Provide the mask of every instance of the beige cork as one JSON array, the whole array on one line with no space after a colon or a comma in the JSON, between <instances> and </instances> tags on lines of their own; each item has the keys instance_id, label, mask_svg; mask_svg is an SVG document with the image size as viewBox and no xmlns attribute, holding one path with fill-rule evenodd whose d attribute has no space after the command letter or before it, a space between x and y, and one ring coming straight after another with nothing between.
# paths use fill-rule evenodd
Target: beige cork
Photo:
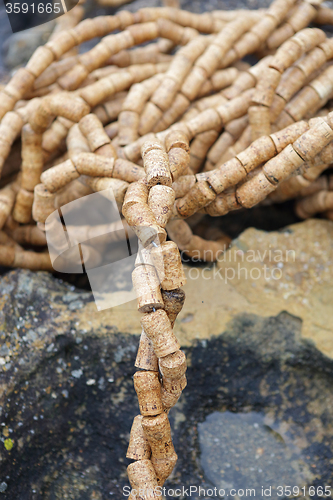
<instances>
[{"instance_id":1,"label":"beige cork","mask_svg":"<svg viewBox=\"0 0 333 500\"><path fill-rule=\"evenodd\" d=\"M33 219L37 222L44 223L49 215L54 212L55 208L55 194L48 191L44 184L38 184L34 190L34 197L32 211Z\"/></svg>"},{"instance_id":2,"label":"beige cork","mask_svg":"<svg viewBox=\"0 0 333 500\"><path fill-rule=\"evenodd\" d=\"M126 457L130 459L137 460L150 459L151 455L151 449L147 438L142 426L142 421L144 417L140 415L138 415L134 418L131 430L130 437L129 445L127 450ZM146 418L152 418L150 417L145 417Z\"/></svg>"},{"instance_id":3,"label":"beige cork","mask_svg":"<svg viewBox=\"0 0 333 500\"><path fill-rule=\"evenodd\" d=\"M135 362L135 366L138 368L151 371L158 371L158 359L153 349L151 342L143 330L142 331L139 346Z\"/></svg>"},{"instance_id":4,"label":"beige cork","mask_svg":"<svg viewBox=\"0 0 333 500\"><path fill-rule=\"evenodd\" d=\"M239 182L245 177L247 172L242 164L238 158L234 158L228 161L216 169L209 172L207 176L207 181L217 195L221 193L230 186L235 185Z\"/></svg>"},{"instance_id":5,"label":"beige cork","mask_svg":"<svg viewBox=\"0 0 333 500\"><path fill-rule=\"evenodd\" d=\"M90 148L93 152L98 148L106 144L110 144L110 140L104 129L102 124L95 114L88 114L82 118L79 123L80 130L87 140Z\"/></svg>"},{"instance_id":6,"label":"beige cork","mask_svg":"<svg viewBox=\"0 0 333 500\"><path fill-rule=\"evenodd\" d=\"M166 312L162 309L160 309L148 314L144 314L141 319L141 324L152 344L157 357L160 358L177 351L180 347L180 346L173 332L170 321Z\"/></svg>"},{"instance_id":7,"label":"beige cork","mask_svg":"<svg viewBox=\"0 0 333 500\"><path fill-rule=\"evenodd\" d=\"M144 313L150 312L155 309L159 309L163 307L163 302L160 289L160 281L154 267L150 265L139 265L133 270L132 275L133 286L136 294L139 312Z\"/></svg>"},{"instance_id":8,"label":"beige cork","mask_svg":"<svg viewBox=\"0 0 333 500\"><path fill-rule=\"evenodd\" d=\"M172 177L173 182L187 173L190 162L190 156L187 151L180 147L178 148L175 147L170 150L168 154L169 162L169 166Z\"/></svg>"},{"instance_id":9,"label":"beige cork","mask_svg":"<svg viewBox=\"0 0 333 500\"><path fill-rule=\"evenodd\" d=\"M17 194L15 204L13 211L13 219L18 222L26 224L30 222L32 218L32 209L34 198L33 192L20 188Z\"/></svg>"},{"instance_id":10,"label":"beige cork","mask_svg":"<svg viewBox=\"0 0 333 500\"><path fill-rule=\"evenodd\" d=\"M42 134L37 134L28 124L23 127L22 132L22 173L21 184L23 188L32 191L37 184L40 183L40 178L43 168L42 136Z\"/></svg>"},{"instance_id":11,"label":"beige cork","mask_svg":"<svg viewBox=\"0 0 333 500\"><path fill-rule=\"evenodd\" d=\"M184 197L177 200L176 202L176 206L180 215L187 218L192 215L197 211L214 200L216 195L214 191L206 181L200 181L196 183Z\"/></svg>"},{"instance_id":12,"label":"beige cork","mask_svg":"<svg viewBox=\"0 0 333 500\"><path fill-rule=\"evenodd\" d=\"M50 192L53 193L61 189L67 184L72 181L78 178L80 175L75 166L72 160L69 159L64 162L53 167L52 167L41 174L41 181Z\"/></svg>"},{"instance_id":13,"label":"beige cork","mask_svg":"<svg viewBox=\"0 0 333 500\"><path fill-rule=\"evenodd\" d=\"M186 280L182 264L180 255L177 244L171 241L167 241L161 245L161 251L163 259L164 267L164 274L163 278L161 282L161 288L164 290L173 290L181 287L186 284Z\"/></svg>"},{"instance_id":14,"label":"beige cork","mask_svg":"<svg viewBox=\"0 0 333 500\"><path fill-rule=\"evenodd\" d=\"M171 210L175 200L175 194L174 190L170 187L163 185L156 185L150 188L148 200L148 205L152 211L159 226L165 227L171 215Z\"/></svg>"},{"instance_id":15,"label":"beige cork","mask_svg":"<svg viewBox=\"0 0 333 500\"><path fill-rule=\"evenodd\" d=\"M140 491L144 492L144 496L139 496L135 493L132 494L136 500L142 499L147 500L153 500L158 499L162 500L162 494L158 486L155 470L150 460L146 459L137 461L131 464L127 467L127 471L130 483L133 490L139 494Z\"/></svg>"},{"instance_id":16,"label":"beige cork","mask_svg":"<svg viewBox=\"0 0 333 500\"><path fill-rule=\"evenodd\" d=\"M241 206L246 208L250 208L266 198L268 194L274 191L275 187L266 177L263 171L260 171L252 177L238 188L236 194L237 199Z\"/></svg>"},{"instance_id":17,"label":"beige cork","mask_svg":"<svg viewBox=\"0 0 333 500\"><path fill-rule=\"evenodd\" d=\"M183 351L179 350L169 355L159 359L159 365L160 369L163 379L174 380L178 380L182 378L186 371L187 366L186 363L186 357Z\"/></svg>"},{"instance_id":18,"label":"beige cork","mask_svg":"<svg viewBox=\"0 0 333 500\"><path fill-rule=\"evenodd\" d=\"M158 373L154 371L137 371L134 375L134 387L136 391L138 398L141 415L146 416L154 416L162 413L163 409L161 399L161 386L159 380Z\"/></svg>"},{"instance_id":19,"label":"beige cork","mask_svg":"<svg viewBox=\"0 0 333 500\"><path fill-rule=\"evenodd\" d=\"M143 145L142 152L144 167L146 173L148 186L151 187L157 184L165 185L170 187L172 183L172 179L170 169L168 156L166 152L161 149L153 148L154 143L151 143L152 149L148 149L148 145Z\"/></svg>"},{"instance_id":20,"label":"beige cork","mask_svg":"<svg viewBox=\"0 0 333 500\"><path fill-rule=\"evenodd\" d=\"M177 456L174 449L172 441L170 424L166 413L162 413L156 417L144 417L142 421L142 425L151 447L152 453L151 460L155 470L157 478L159 484L163 484L165 480L171 473L177 461Z\"/></svg>"}]
</instances>

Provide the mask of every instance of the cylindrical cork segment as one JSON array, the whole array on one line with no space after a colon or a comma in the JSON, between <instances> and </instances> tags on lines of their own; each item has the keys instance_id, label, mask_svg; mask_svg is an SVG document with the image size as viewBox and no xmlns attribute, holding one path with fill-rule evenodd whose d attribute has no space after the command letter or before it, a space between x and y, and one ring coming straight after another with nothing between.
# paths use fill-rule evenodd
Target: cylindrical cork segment
<instances>
[{"instance_id":1,"label":"cylindrical cork segment","mask_svg":"<svg viewBox=\"0 0 333 500\"><path fill-rule=\"evenodd\" d=\"M159 278L154 267L150 265L140 265L133 270L132 275L133 286L137 297L138 307L139 312L146 313L151 311L154 309L159 309L163 307L163 300L161 295Z\"/></svg>"},{"instance_id":2,"label":"cylindrical cork segment","mask_svg":"<svg viewBox=\"0 0 333 500\"><path fill-rule=\"evenodd\" d=\"M147 459L143 460L140 460L133 463L128 466L127 470L130 483L133 490L144 492L144 496L137 496L136 495L137 500L141 497L145 500L156 500L156 498L160 498L162 500L162 493L158 489L158 485L155 471L153 465L151 461Z\"/></svg>"},{"instance_id":3,"label":"cylindrical cork segment","mask_svg":"<svg viewBox=\"0 0 333 500\"><path fill-rule=\"evenodd\" d=\"M139 346L135 362L135 366L141 369L153 371L158 371L158 359L155 353L151 342L144 331L142 329Z\"/></svg>"},{"instance_id":4,"label":"cylindrical cork segment","mask_svg":"<svg viewBox=\"0 0 333 500\"><path fill-rule=\"evenodd\" d=\"M172 209L175 199L175 191L171 187L163 185L155 185L149 190L148 204L154 215L159 226L164 228L168 221L171 215Z\"/></svg>"},{"instance_id":5,"label":"cylindrical cork segment","mask_svg":"<svg viewBox=\"0 0 333 500\"><path fill-rule=\"evenodd\" d=\"M170 187L172 183L172 178L170 170L168 155L164 150L163 146L158 142L151 143L147 142L142 146L141 151L145 170L147 178L147 183L149 187L159 184L165 185Z\"/></svg>"},{"instance_id":6,"label":"cylindrical cork segment","mask_svg":"<svg viewBox=\"0 0 333 500\"><path fill-rule=\"evenodd\" d=\"M176 351L176 352L162 358L160 358L159 363L160 370L163 378L172 379L179 379L185 374L187 366L186 363L186 357L184 352L180 350Z\"/></svg>"},{"instance_id":7,"label":"cylindrical cork segment","mask_svg":"<svg viewBox=\"0 0 333 500\"><path fill-rule=\"evenodd\" d=\"M152 454L157 458L164 458L171 455L174 451L171 434L171 430L169 420L165 413L162 413L157 416L153 417L142 417L142 426L144 433L148 440L151 450Z\"/></svg>"},{"instance_id":8,"label":"cylindrical cork segment","mask_svg":"<svg viewBox=\"0 0 333 500\"><path fill-rule=\"evenodd\" d=\"M143 429L142 424L142 419L144 418L142 415L138 415L134 418L131 430L130 437L129 445L127 451L126 457L130 459L139 460L146 459L150 459L151 455L151 449L146 435ZM147 418L151 417L146 417Z\"/></svg>"},{"instance_id":9,"label":"cylindrical cork segment","mask_svg":"<svg viewBox=\"0 0 333 500\"><path fill-rule=\"evenodd\" d=\"M134 374L134 387L136 391L139 403L140 411L141 415L146 416L154 416L162 413L163 409L161 398L161 386L159 380L158 373L151 371L139 371Z\"/></svg>"},{"instance_id":10,"label":"cylindrical cork segment","mask_svg":"<svg viewBox=\"0 0 333 500\"><path fill-rule=\"evenodd\" d=\"M171 241L167 241L161 245L161 250L163 258L164 268L164 276L161 282L161 288L164 290L171 290L179 288L186 284L186 280L180 255L177 245Z\"/></svg>"},{"instance_id":11,"label":"cylindrical cork segment","mask_svg":"<svg viewBox=\"0 0 333 500\"><path fill-rule=\"evenodd\" d=\"M141 324L152 343L156 356L160 358L177 351L180 347L179 343L176 338L173 332L170 321L166 312L162 309L148 314L144 314L141 319Z\"/></svg>"},{"instance_id":12,"label":"cylindrical cork segment","mask_svg":"<svg viewBox=\"0 0 333 500\"><path fill-rule=\"evenodd\" d=\"M177 456L174 450L172 441L170 424L166 413L163 413L155 417L143 417L142 424L146 436L147 436L152 452L151 460L155 470L157 478L159 484L163 484L165 480L171 473L177 461Z\"/></svg>"},{"instance_id":13,"label":"cylindrical cork segment","mask_svg":"<svg viewBox=\"0 0 333 500\"><path fill-rule=\"evenodd\" d=\"M164 309L166 312L171 323L172 328L173 327L176 319L184 304L185 300L185 292L181 289L175 289L170 291L162 290L162 297L164 304Z\"/></svg>"}]
</instances>

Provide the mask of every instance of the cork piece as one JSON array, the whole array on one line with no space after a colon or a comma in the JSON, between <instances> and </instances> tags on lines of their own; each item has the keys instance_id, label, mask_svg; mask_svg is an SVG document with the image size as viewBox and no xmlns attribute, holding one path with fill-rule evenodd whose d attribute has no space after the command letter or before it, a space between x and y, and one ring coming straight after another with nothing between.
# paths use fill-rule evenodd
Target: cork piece
<instances>
[{"instance_id":1,"label":"cork piece","mask_svg":"<svg viewBox=\"0 0 333 500\"><path fill-rule=\"evenodd\" d=\"M190 155L186 150L181 147L175 147L170 150L168 154L170 171L172 178L173 182L185 175L188 170L190 162Z\"/></svg>"},{"instance_id":2,"label":"cork piece","mask_svg":"<svg viewBox=\"0 0 333 500\"><path fill-rule=\"evenodd\" d=\"M224 125L232 121L245 115L252 101L254 89L249 89L233 99L229 101L225 104L217 107L217 111ZM210 128L215 128L214 126Z\"/></svg>"},{"instance_id":3,"label":"cork piece","mask_svg":"<svg viewBox=\"0 0 333 500\"><path fill-rule=\"evenodd\" d=\"M332 211L333 205L333 193L328 191L320 191L315 193L300 200L296 203L296 213L300 218L304 219L312 217L318 213L322 213L328 211Z\"/></svg>"},{"instance_id":4,"label":"cork piece","mask_svg":"<svg viewBox=\"0 0 333 500\"><path fill-rule=\"evenodd\" d=\"M32 218L32 209L34 198L33 192L25 190L24 188L20 188L17 194L15 203L13 211L13 219L18 222L26 224L30 222Z\"/></svg>"},{"instance_id":5,"label":"cork piece","mask_svg":"<svg viewBox=\"0 0 333 500\"><path fill-rule=\"evenodd\" d=\"M183 131L179 130L171 130L167 135L165 139L165 145L167 153L169 153L171 149L176 148L180 148L184 150L188 153L190 152L189 142L189 138L188 137Z\"/></svg>"},{"instance_id":6,"label":"cork piece","mask_svg":"<svg viewBox=\"0 0 333 500\"><path fill-rule=\"evenodd\" d=\"M224 116L221 120L220 111L220 107L216 109L210 108L203 111L198 115L186 123L191 133L191 137L194 137L199 134L213 129L219 129L223 123L227 123L229 121L227 117L224 122Z\"/></svg>"},{"instance_id":7,"label":"cork piece","mask_svg":"<svg viewBox=\"0 0 333 500\"><path fill-rule=\"evenodd\" d=\"M52 271L52 267L49 255L48 253L43 253L31 251L25 251L21 249L16 247L12 247L5 245L0 245L0 264L6 266L25 269L29 269L35 271Z\"/></svg>"},{"instance_id":8,"label":"cork piece","mask_svg":"<svg viewBox=\"0 0 333 500\"><path fill-rule=\"evenodd\" d=\"M220 136L215 143L210 149L207 156L208 160L212 167L208 168L206 165L204 170L211 170L221 157L225 154L229 147L233 145L240 136L248 124L248 117L244 117L231 121L225 128L225 130ZM233 129L233 124L237 125Z\"/></svg>"},{"instance_id":9,"label":"cork piece","mask_svg":"<svg viewBox=\"0 0 333 500\"><path fill-rule=\"evenodd\" d=\"M192 215L200 209L215 199L216 194L210 186L208 182L204 181L200 181L196 183L184 197L176 201L176 206L178 211L180 215L184 217L188 217Z\"/></svg>"},{"instance_id":10,"label":"cork piece","mask_svg":"<svg viewBox=\"0 0 333 500\"><path fill-rule=\"evenodd\" d=\"M178 394L178 393L183 391L187 384L187 382L185 374L178 378L175 378L171 379L165 377L163 380L163 387L167 393L171 394Z\"/></svg>"},{"instance_id":11,"label":"cork piece","mask_svg":"<svg viewBox=\"0 0 333 500\"><path fill-rule=\"evenodd\" d=\"M164 242L166 238L165 230L158 225L152 211L146 204L138 203L129 207L123 207L123 213L128 223L132 228L140 240L144 247L148 246L150 244L157 238L160 243Z\"/></svg>"},{"instance_id":12,"label":"cork piece","mask_svg":"<svg viewBox=\"0 0 333 500\"><path fill-rule=\"evenodd\" d=\"M147 205L148 201L148 196L149 190L145 178L141 178L143 179L132 183L127 190L123 206L123 213L125 217L126 210L136 203Z\"/></svg>"},{"instance_id":13,"label":"cork piece","mask_svg":"<svg viewBox=\"0 0 333 500\"><path fill-rule=\"evenodd\" d=\"M149 188L157 184L161 184L170 187L172 183L172 179L169 164L168 155L164 150L162 145L157 142L151 143L147 142L142 147L142 155L144 167L146 173L147 183Z\"/></svg>"},{"instance_id":14,"label":"cork piece","mask_svg":"<svg viewBox=\"0 0 333 500\"><path fill-rule=\"evenodd\" d=\"M191 175L184 175L180 177L172 184L172 188L174 189L176 199L184 196L196 182L197 181L195 175L189 174Z\"/></svg>"},{"instance_id":15,"label":"cork piece","mask_svg":"<svg viewBox=\"0 0 333 500\"><path fill-rule=\"evenodd\" d=\"M79 125L81 133L85 136L88 142L90 149L94 152L98 148L105 145L110 143L110 139L105 132L102 124L95 114L88 114L80 120Z\"/></svg>"},{"instance_id":16,"label":"cork piece","mask_svg":"<svg viewBox=\"0 0 333 500\"><path fill-rule=\"evenodd\" d=\"M169 108L164 111L163 115L153 128L153 132L157 133L158 132L163 131L167 129L173 124L178 121L179 118L182 117L190 105L190 101L182 94L178 92Z\"/></svg>"},{"instance_id":17,"label":"cork piece","mask_svg":"<svg viewBox=\"0 0 333 500\"><path fill-rule=\"evenodd\" d=\"M81 181L91 188L94 192L103 191L109 189L111 189L113 193L115 200L118 204L123 204L125 194L128 188L128 183L119 179L115 179L107 177L99 177L81 176Z\"/></svg>"},{"instance_id":18,"label":"cork piece","mask_svg":"<svg viewBox=\"0 0 333 500\"><path fill-rule=\"evenodd\" d=\"M216 261L219 256L227 249L229 245L231 240L227 237L222 238L217 241L206 240L194 234L191 240L187 247L184 251L189 257L201 260L207 262L212 262ZM235 197L235 193L224 196L230 199L228 205L228 211L233 210L240 208L240 206Z\"/></svg>"},{"instance_id":19,"label":"cork piece","mask_svg":"<svg viewBox=\"0 0 333 500\"><path fill-rule=\"evenodd\" d=\"M154 371L137 371L134 375L134 387L138 397L139 404L141 415L146 416L155 416L162 413L163 409L161 399L161 386L159 380L158 373Z\"/></svg>"},{"instance_id":20,"label":"cork piece","mask_svg":"<svg viewBox=\"0 0 333 500\"><path fill-rule=\"evenodd\" d=\"M163 117L163 111L156 105L150 101L149 101L144 108L140 118L138 129L139 134L142 136L152 131L157 124Z\"/></svg>"},{"instance_id":21,"label":"cork piece","mask_svg":"<svg viewBox=\"0 0 333 500\"><path fill-rule=\"evenodd\" d=\"M270 135L271 138L274 143L277 153L280 153L288 144L292 143L300 136L309 129L309 124L305 121L301 121L294 123Z\"/></svg>"},{"instance_id":22,"label":"cork piece","mask_svg":"<svg viewBox=\"0 0 333 500\"><path fill-rule=\"evenodd\" d=\"M44 185L49 192L53 193L57 191L73 180L78 178L80 175L75 166L72 160L66 160L66 161L47 170L41 175L41 180Z\"/></svg>"},{"instance_id":23,"label":"cork piece","mask_svg":"<svg viewBox=\"0 0 333 500\"><path fill-rule=\"evenodd\" d=\"M288 145L285 149L274 158L268 162L266 164L263 168L263 171L272 184L276 184L287 178L304 163L303 159L297 154L292 145Z\"/></svg>"},{"instance_id":24,"label":"cork piece","mask_svg":"<svg viewBox=\"0 0 333 500\"><path fill-rule=\"evenodd\" d=\"M162 413L157 416L151 417L143 417L142 422L142 426L145 434L151 447L152 457L157 458L164 458L172 456L174 453L174 448L172 443L171 430L169 420L165 413Z\"/></svg>"},{"instance_id":25,"label":"cork piece","mask_svg":"<svg viewBox=\"0 0 333 500\"><path fill-rule=\"evenodd\" d=\"M49 215L54 212L55 208L54 204L55 202L55 194L48 191L44 184L38 184L34 190L33 204L32 209L32 213L33 219L37 222L44 223Z\"/></svg>"},{"instance_id":26,"label":"cork piece","mask_svg":"<svg viewBox=\"0 0 333 500\"><path fill-rule=\"evenodd\" d=\"M314 88L307 86L302 89L286 106L285 111L296 121L302 120L302 119L306 114L309 110L314 109L319 105L320 101L320 97ZM279 125L279 122L276 123Z\"/></svg>"},{"instance_id":27,"label":"cork piece","mask_svg":"<svg viewBox=\"0 0 333 500\"><path fill-rule=\"evenodd\" d=\"M20 244L29 244L39 246L44 246L47 244L45 232L40 230L36 225L27 225L25 226L19 226L14 229L10 231L10 235L14 240L16 242Z\"/></svg>"},{"instance_id":28,"label":"cork piece","mask_svg":"<svg viewBox=\"0 0 333 500\"><path fill-rule=\"evenodd\" d=\"M151 343L149 339L142 329L139 346L135 362L136 367L144 370L155 371L159 371L158 364L158 359L154 351Z\"/></svg>"},{"instance_id":29,"label":"cork piece","mask_svg":"<svg viewBox=\"0 0 333 500\"><path fill-rule=\"evenodd\" d=\"M283 75L278 86L277 85L276 94L283 98L286 104L300 88L302 88L306 80L306 76L300 68L292 66L292 67L287 69Z\"/></svg>"},{"instance_id":30,"label":"cork piece","mask_svg":"<svg viewBox=\"0 0 333 500\"><path fill-rule=\"evenodd\" d=\"M159 358L177 351L180 347L180 346L172 330L171 324L166 312L162 308L156 311L142 316L141 321L142 328L145 330L146 334L151 341L156 355Z\"/></svg>"},{"instance_id":31,"label":"cork piece","mask_svg":"<svg viewBox=\"0 0 333 500\"><path fill-rule=\"evenodd\" d=\"M193 173L198 173L209 149L215 142L219 135L219 132L216 130L211 130L197 135L192 142L191 146L190 161L190 167Z\"/></svg>"},{"instance_id":32,"label":"cork piece","mask_svg":"<svg viewBox=\"0 0 333 500\"><path fill-rule=\"evenodd\" d=\"M129 183L133 183L145 177L145 173L143 168L127 160L118 157L114 164L113 173L113 177L116 178L121 179Z\"/></svg>"},{"instance_id":33,"label":"cork piece","mask_svg":"<svg viewBox=\"0 0 333 500\"><path fill-rule=\"evenodd\" d=\"M26 93L31 89L35 81L35 77L30 72L27 68L19 68L15 73L9 82L4 89L6 93L17 101L23 98Z\"/></svg>"},{"instance_id":34,"label":"cork piece","mask_svg":"<svg viewBox=\"0 0 333 500\"><path fill-rule=\"evenodd\" d=\"M207 177L207 181L212 188L216 194L219 194L229 187L238 184L241 180L245 178L247 173L244 167L238 158L234 158L228 161L216 169L208 173Z\"/></svg>"},{"instance_id":35,"label":"cork piece","mask_svg":"<svg viewBox=\"0 0 333 500\"><path fill-rule=\"evenodd\" d=\"M171 291L162 290L162 296L164 304L164 309L166 312L171 323L172 328L173 327L176 319L184 304L185 300L185 294L183 290L179 289L169 290Z\"/></svg>"},{"instance_id":36,"label":"cork piece","mask_svg":"<svg viewBox=\"0 0 333 500\"><path fill-rule=\"evenodd\" d=\"M175 200L175 194L174 190L170 187L163 185L155 185L149 190L148 204L154 215L159 226L163 228L165 227L171 215L171 210Z\"/></svg>"},{"instance_id":37,"label":"cork piece","mask_svg":"<svg viewBox=\"0 0 333 500\"><path fill-rule=\"evenodd\" d=\"M243 184L237 189L236 194L237 200L242 207L246 208L250 208L267 197L268 194L274 191L275 187L266 177L263 171L260 171L251 178Z\"/></svg>"},{"instance_id":38,"label":"cork piece","mask_svg":"<svg viewBox=\"0 0 333 500\"><path fill-rule=\"evenodd\" d=\"M315 157L320 151L332 141L333 137L333 131L331 127L323 120L319 120L316 125L312 127L306 132L297 139L293 144L294 149L304 161L308 161Z\"/></svg>"},{"instance_id":39,"label":"cork piece","mask_svg":"<svg viewBox=\"0 0 333 500\"><path fill-rule=\"evenodd\" d=\"M251 106L248 111L250 126L251 124L251 132L252 142L264 135L269 135L271 131L270 120L270 108L260 105L256 106Z\"/></svg>"},{"instance_id":40,"label":"cork piece","mask_svg":"<svg viewBox=\"0 0 333 500\"><path fill-rule=\"evenodd\" d=\"M13 208L15 201L16 194L11 183L0 190L0 229L2 229Z\"/></svg>"},{"instance_id":41,"label":"cork piece","mask_svg":"<svg viewBox=\"0 0 333 500\"><path fill-rule=\"evenodd\" d=\"M188 224L183 220L171 220L167 226L167 230L168 234L172 240L176 242L180 250L184 250L187 246L191 239L193 235L192 231Z\"/></svg>"},{"instance_id":42,"label":"cork piece","mask_svg":"<svg viewBox=\"0 0 333 500\"><path fill-rule=\"evenodd\" d=\"M176 405L182 393L182 391L181 391L177 393L169 393L162 387L161 392L161 396L164 412L168 413L171 408Z\"/></svg>"},{"instance_id":43,"label":"cork piece","mask_svg":"<svg viewBox=\"0 0 333 500\"><path fill-rule=\"evenodd\" d=\"M258 80L255 91L253 97L253 103L258 104L265 106L271 106L276 89L281 78L281 73L277 70L271 67L268 67L265 72L264 77Z\"/></svg>"},{"instance_id":44,"label":"cork piece","mask_svg":"<svg viewBox=\"0 0 333 500\"><path fill-rule=\"evenodd\" d=\"M143 491L146 492L144 496L145 500L153 500L158 499L162 500L162 494L158 486L156 475L154 468L151 461L147 459L137 461L131 464L127 467L127 471L129 479L131 486L135 492ZM138 500L140 498L134 493L131 495Z\"/></svg>"},{"instance_id":45,"label":"cork piece","mask_svg":"<svg viewBox=\"0 0 333 500\"><path fill-rule=\"evenodd\" d=\"M163 379L167 379L178 380L182 378L186 371L186 357L184 352L179 350L174 353L167 356L159 360L159 365L160 369Z\"/></svg>"},{"instance_id":46,"label":"cork piece","mask_svg":"<svg viewBox=\"0 0 333 500\"><path fill-rule=\"evenodd\" d=\"M295 31L291 25L287 22L286 22L272 33L267 40L267 45L268 49L272 50L277 48L284 42L290 38L295 34Z\"/></svg>"},{"instance_id":47,"label":"cork piece","mask_svg":"<svg viewBox=\"0 0 333 500\"><path fill-rule=\"evenodd\" d=\"M85 115L89 113L89 106L79 97L71 95L67 93L59 93L55 94L52 94L43 98L35 111L31 115L29 122L32 128L38 133L44 132L50 124L54 116L61 116L73 122L79 122Z\"/></svg>"},{"instance_id":48,"label":"cork piece","mask_svg":"<svg viewBox=\"0 0 333 500\"><path fill-rule=\"evenodd\" d=\"M276 154L275 146L270 136L262 136L262 137L253 142L249 147L242 152L237 155L237 158L242 164L247 173L253 170L262 163L266 162Z\"/></svg>"},{"instance_id":49,"label":"cork piece","mask_svg":"<svg viewBox=\"0 0 333 500\"><path fill-rule=\"evenodd\" d=\"M152 454L151 461L154 467L159 485L163 484L165 480L171 473L177 461L177 456L174 449L172 441L170 424L166 413L162 413L156 417L144 417L142 421L142 425L152 450Z\"/></svg>"},{"instance_id":50,"label":"cork piece","mask_svg":"<svg viewBox=\"0 0 333 500\"><path fill-rule=\"evenodd\" d=\"M53 52L46 46L39 46L30 58L25 68L33 75L37 78L46 70L55 59ZM47 85L49 82L46 82ZM50 83L54 82L52 81Z\"/></svg>"},{"instance_id":51,"label":"cork piece","mask_svg":"<svg viewBox=\"0 0 333 500\"><path fill-rule=\"evenodd\" d=\"M182 264L181 259L177 245L173 241L169 241L161 244L161 251L163 259L164 265L164 273L163 278L161 281L161 288L164 290L173 290L185 285L186 284L186 280Z\"/></svg>"},{"instance_id":52,"label":"cork piece","mask_svg":"<svg viewBox=\"0 0 333 500\"><path fill-rule=\"evenodd\" d=\"M125 111L120 112L118 123L119 122L119 135L118 139L121 146L123 146L135 141L138 137L138 131L140 118L139 114L134 111Z\"/></svg>"},{"instance_id":53,"label":"cork piece","mask_svg":"<svg viewBox=\"0 0 333 500\"><path fill-rule=\"evenodd\" d=\"M113 173L114 163L114 158L109 158L105 157L92 153L81 153L76 155L73 162L77 171L81 175L87 175L95 177L111 177Z\"/></svg>"},{"instance_id":54,"label":"cork piece","mask_svg":"<svg viewBox=\"0 0 333 500\"><path fill-rule=\"evenodd\" d=\"M129 445L127 450L126 457L127 458L135 460L142 460L151 458L151 449L146 435L144 431L142 426L142 422L143 418L152 418L150 417L143 417L142 415L138 415L134 418L131 430L130 437Z\"/></svg>"},{"instance_id":55,"label":"cork piece","mask_svg":"<svg viewBox=\"0 0 333 500\"><path fill-rule=\"evenodd\" d=\"M134 268L132 275L132 280L137 299L139 312L146 313L153 311L153 309L158 309L163 308L163 300L161 295L159 278L154 267L150 265L141 265Z\"/></svg>"}]
</instances>

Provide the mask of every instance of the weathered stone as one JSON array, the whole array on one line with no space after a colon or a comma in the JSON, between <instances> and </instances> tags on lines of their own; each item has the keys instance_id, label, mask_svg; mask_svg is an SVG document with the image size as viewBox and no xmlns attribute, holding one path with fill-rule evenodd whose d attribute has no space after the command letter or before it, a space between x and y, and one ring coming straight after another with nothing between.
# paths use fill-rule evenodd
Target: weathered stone
<instances>
[{"instance_id":1,"label":"weathered stone","mask_svg":"<svg viewBox=\"0 0 333 500\"><path fill-rule=\"evenodd\" d=\"M0 324L1 346L5 346L1 360L1 432L0 455L1 465L0 484L6 483L6 498L28 500L82 499L105 499L112 493L120 497L127 483L125 454L132 420L139 410L132 382L135 354L139 338L126 329L118 331L119 324L125 325L125 315L129 316L129 305L99 313L95 312L91 294L75 289L45 273L34 273L16 270L1 278ZM285 312L275 317L264 318L253 314L238 313L215 337L188 341L184 347L188 360L188 388L170 414L172 428L179 461L168 487L192 485L211 487L220 455L211 455L213 465L210 472L200 466L200 445L197 428L212 412L257 412L276 437L286 441L284 461L291 460L290 447L295 450L297 466L303 467L301 479L309 482L313 474L321 484L329 484L333 473L332 361L301 336L302 321ZM261 447L268 455L276 450L274 439L264 439ZM70 303L82 303L84 307L71 311L67 308ZM226 467L219 480L229 480ZM216 438L221 440L219 424L215 430ZM237 423L229 426L231 439ZM232 484L239 484L236 473ZM188 318L189 310L182 318Z\"/></svg>"}]
</instances>

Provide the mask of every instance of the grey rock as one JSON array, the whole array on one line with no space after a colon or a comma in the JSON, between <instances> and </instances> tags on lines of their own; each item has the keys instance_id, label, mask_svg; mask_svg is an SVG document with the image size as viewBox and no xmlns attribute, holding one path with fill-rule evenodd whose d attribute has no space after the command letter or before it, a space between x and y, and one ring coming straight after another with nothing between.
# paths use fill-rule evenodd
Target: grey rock
<instances>
[{"instance_id":1,"label":"grey rock","mask_svg":"<svg viewBox=\"0 0 333 500\"><path fill-rule=\"evenodd\" d=\"M108 323L96 328L87 324L82 337L82 325L76 326L77 311L68 311L68 302L62 300L70 291L86 304L92 301L92 294L71 287L47 274L16 270L0 278L0 288L8 290L5 299L0 299L2 314L0 337L9 348L9 362L0 366L1 441L12 440L12 449L6 449L0 442L1 466L1 480L6 480L5 500L105 499L110 497L121 498L124 486L128 486L125 457L132 420L139 410L133 383L135 353L138 345L138 336L117 331L110 314ZM263 318L253 314L237 314L222 333L212 338L194 340L184 348L189 362L187 387L177 405L170 413L174 442L179 458L175 471L166 484L170 490L184 486L209 489L215 487L256 488L294 481L293 485L328 484L333 481L333 418L331 410L333 403L333 361L318 351L313 344L301 338L302 320L282 311L277 317ZM32 330L37 336L27 341L21 340L34 317L38 326ZM194 491L191 498L211 498L198 496ZM173 496L166 491L167 500Z\"/></svg>"}]
</instances>

